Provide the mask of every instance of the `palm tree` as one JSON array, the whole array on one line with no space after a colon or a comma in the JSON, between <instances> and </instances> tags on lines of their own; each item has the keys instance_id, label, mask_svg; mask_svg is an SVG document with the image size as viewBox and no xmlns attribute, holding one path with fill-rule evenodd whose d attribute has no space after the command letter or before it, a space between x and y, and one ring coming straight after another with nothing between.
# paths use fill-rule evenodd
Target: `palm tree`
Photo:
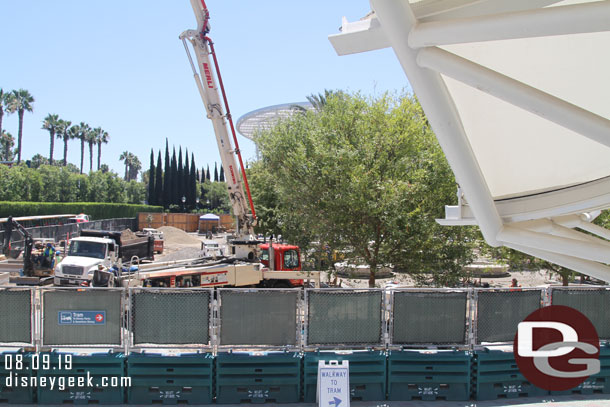
<instances>
[{"instance_id":1,"label":"palm tree","mask_svg":"<svg viewBox=\"0 0 610 407\"><path fill-rule=\"evenodd\" d=\"M129 169L133 155L133 154L127 151L125 151L120 155L119 160L124 161L125 167L125 174L124 178L127 182L128 181Z\"/></svg>"},{"instance_id":2,"label":"palm tree","mask_svg":"<svg viewBox=\"0 0 610 407\"><path fill-rule=\"evenodd\" d=\"M59 128L60 122L59 116L55 114L48 114L46 118L43 120L43 124L42 129L49 131L50 135L50 145L49 164L53 166L53 162L54 146L55 136Z\"/></svg>"},{"instance_id":3,"label":"palm tree","mask_svg":"<svg viewBox=\"0 0 610 407\"><path fill-rule=\"evenodd\" d=\"M109 136L108 132L104 131L105 130L100 129L101 131L97 136L98 157L97 166L97 170L99 171L101 167L101 150L102 144L107 144L109 140Z\"/></svg>"},{"instance_id":4,"label":"palm tree","mask_svg":"<svg viewBox=\"0 0 610 407\"><path fill-rule=\"evenodd\" d=\"M63 140L64 144L63 166L67 166L67 159L68 141L74 138L74 131L72 126L71 128L71 122L66 120L60 119L59 124L57 131L57 137Z\"/></svg>"},{"instance_id":5,"label":"palm tree","mask_svg":"<svg viewBox=\"0 0 610 407\"><path fill-rule=\"evenodd\" d=\"M6 131L2 130L0 133L0 149L4 154L0 156L0 160L8 161L12 160L14 156L12 150L14 143L14 139L12 135Z\"/></svg>"},{"instance_id":6,"label":"palm tree","mask_svg":"<svg viewBox=\"0 0 610 407\"><path fill-rule=\"evenodd\" d=\"M130 153L130 157L129 176L129 180L137 180L140 169L141 171L142 165L138 157Z\"/></svg>"},{"instance_id":7,"label":"palm tree","mask_svg":"<svg viewBox=\"0 0 610 407\"><path fill-rule=\"evenodd\" d=\"M80 171L81 175L83 173L84 157L85 141L87 141L87 137L91 130L90 126L86 123L82 122L78 125L79 129L76 139L77 138L80 140L81 144L81 152L80 167Z\"/></svg>"},{"instance_id":8,"label":"palm tree","mask_svg":"<svg viewBox=\"0 0 610 407\"><path fill-rule=\"evenodd\" d=\"M86 133L85 139L88 144L90 156L90 173L92 172L93 164L93 147L97 142L97 136L100 131L101 133L101 128L97 127L99 128L91 129Z\"/></svg>"},{"instance_id":9,"label":"palm tree","mask_svg":"<svg viewBox=\"0 0 610 407\"><path fill-rule=\"evenodd\" d=\"M7 95L1 87L0 90L0 135L3 134L2 127L2 122L4 114L4 109Z\"/></svg>"},{"instance_id":10,"label":"palm tree","mask_svg":"<svg viewBox=\"0 0 610 407\"><path fill-rule=\"evenodd\" d=\"M17 112L19 121L18 130L18 144L17 148L18 162L19 164L21 161L22 140L23 128L23 119L25 111L32 112L33 110L32 105L35 101L32 95L25 89L21 89L17 90L13 90L8 102L8 111L11 113Z\"/></svg>"}]
</instances>

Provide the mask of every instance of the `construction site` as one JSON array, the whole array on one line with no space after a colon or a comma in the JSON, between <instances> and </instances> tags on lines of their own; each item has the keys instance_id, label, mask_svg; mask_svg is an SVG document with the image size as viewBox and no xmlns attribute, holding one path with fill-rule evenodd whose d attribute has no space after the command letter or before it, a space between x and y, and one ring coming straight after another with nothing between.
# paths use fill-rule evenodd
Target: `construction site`
<instances>
[{"instance_id":1,"label":"construction site","mask_svg":"<svg viewBox=\"0 0 610 407\"><path fill-rule=\"evenodd\" d=\"M203 0L189 0L197 26L180 34L206 118L211 121L225 177L231 214L140 212L135 217L96 219L86 214L8 216L0 220L0 358L0 405L48 404L150 405L154 404L231 405L245 404L343 406L514 406L593 407L610 405L610 231L594 222L610 208L610 113L606 90L610 90L610 58L607 53L583 64L584 58L610 44L610 2L370 0L371 12L353 23L344 18L338 33L327 33L336 57L391 48L425 114L422 134L432 129L457 185L457 205L449 203L434 224L447 228L476 227L490 251L478 250L450 284L422 284L429 275L404 272L398 265L354 260L355 245L334 250L311 238L305 248L275 234L257 233L263 215L258 216L230 109L209 22L213 13ZM294 116L318 114L323 107L303 104L261 108L241 118L237 126L252 136ZM512 268L488 253L508 248L571 271L561 276L549 269ZM364 253L380 251L373 239L365 242ZM327 255L324 263L314 256L316 246ZM578 76L578 81L565 80L566 72ZM524 53L537 63L524 63ZM387 237L377 229L376 241Z\"/></svg>"}]
</instances>

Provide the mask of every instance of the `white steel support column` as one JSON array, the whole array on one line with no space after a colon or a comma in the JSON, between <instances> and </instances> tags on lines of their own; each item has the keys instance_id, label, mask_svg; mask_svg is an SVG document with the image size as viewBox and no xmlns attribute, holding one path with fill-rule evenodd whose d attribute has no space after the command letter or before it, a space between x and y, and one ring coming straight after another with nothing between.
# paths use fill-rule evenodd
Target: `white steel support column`
<instances>
[{"instance_id":1,"label":"white steel support column","mask_svg":"<svg viewBox=\"0 0 610 407\"><path fill-rule=\"evenodd\" d=\"M502 227L502 222L475 156L469 143L453 101L440 75L434 71L420 67L416 62L417 52L406 44L411 28L416 25L417 21L407 1L403 0L371 0L371 6L380 22L383 30L412 85L414 91L431 123L438 140L473 211L476 215L482 232L488 245L499 246L496 236Z\"/></svg>"},{"instance_id":2,"label":"white steel support column","mask_svg":"<svg viewBox=\"0 0 610 407\"><path fill-rule=\"evenodd\" d=\"M606 1L554 7L516 12L442 21L436 21L419 24L412 29L408 39L409 46L413 48L474 42L526 38L570 34L606 31L610 30L610 2Z\"/></svg>"},{"instance_id":3,"label":"white steel support column","mask_svg":"<svg viewBox=\"0 0 610 407\"><path fill-rule=\"evenodd\" d=\"M594 141L610 147L610 121L591 112L530 86L439 48L432 47L420 50L417 59L418 64L423 67L432 69L514 105L580 134Z\"/></svg>"},{"instance_id":4,"label":"white steel support column","mask_svg":"<svg viewBox=\"0 0 610 407\"><path fill-rule=\"evenodd\" d=\"M562 254L554 253L517 244L504 244L508 247L530 255L550 262L572 270L574 270L606 282L610 282L610 268L604 265L591 261L584 260Z\"/></svg>"},{"instance_id":5,"label":"white steel support column","mask_svg":"<svg viewBox=\"0 0 610 407\"><path fill-rule=\"evenodd\" d=\"M524 246L539 250L556 253L560 253L565 255L598 262L606 263L610 263L610 251L606 242L594 242L543 234L523 229L510 226L505 226L496 238L507 246L510 244Z\"/></svg>"}]
</instances>

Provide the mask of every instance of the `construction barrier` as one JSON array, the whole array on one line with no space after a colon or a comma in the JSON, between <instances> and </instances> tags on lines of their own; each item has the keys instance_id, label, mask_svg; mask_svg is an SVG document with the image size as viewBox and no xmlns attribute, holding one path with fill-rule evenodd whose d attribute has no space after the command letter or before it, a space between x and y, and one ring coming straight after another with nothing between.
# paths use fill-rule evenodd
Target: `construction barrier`
<instances>
[{"instance_id":1,"label":"construction barrier","mask_svg":"<svg viewBox=\"0 0 610 407\"><path fill-rule=\"evenodd\" d=\"M400 401L413 400L454 400L458 401L470 399L471 373L471 358L468 352L452 351L423 352L417 351L390 351L388 357L388 400Z\"/></svg>"},{"instance_id":2,"label":"construction barrier","mask_svg":"<svg viewBox=\"0 0 610 407\"><path fill-rule=\"evenodd\" d=\"M443 344L466 344L468 339L467 330L468 308L467 310L468 294L466 290L456 292L438 291L392 290L392 311L390 321L390 345Z\"/></svg>"},{"instance_id":3,"label":"construction barrier","mask_svg":"<svg viewBox=\"0 0 610 407\"><path fill-rule=\"evenodd\" d=\"M7 288L0 288L0 343L12 343L33 344L33 334L32 330L34 313L33 305L33 290L26 288Z\"/></svg>"},{"instance_id":4,"label":"construction barrier","mask_svg":"<svg viewBox=\"0 0 610 407\"><path fill-rule=\"evenodd\" d=\"M610 394L610 344L607 343L600 346L600 353L599 357L601 370L598 374L590 376L582 383L575 388L563 391L551 391L550 395L564 395L579 394L583 395L600 394Z\"/></svg>"},{"instance_id":5,"label":"construction barrier","mask_svg":"<svg viewBox=\"0 0 610 407\"><path fill-rule=\"evenodd\" d=\"M547 390L540 389L529 382L520 372L514 357L512 351L506 351L486 349L474 352L473 359L473 368L472 372L473 376L473 398L477 400L491 400L503 398L511 398L541 396L550 394Z\"/></svg>"},{"instance_id":6,"label":"construction barrier","mask_svg":"<svg viewBox=\"0 0 610 407\"><path fill-rule=\"evenodd\" d=\"M36 373L32 371L31 360L31 354L26 352L18 351L4 352L0 353L1 360L0 365L0 404L6 404L10 405L31 403L35 402L35 393L36 387L29 385L32 375ZM25 378L27 384L24 386L22 382Z\"/></svg>"},{"instance_id":7,"label":"construction barrier","mask_svg":"<svg viewBox=\"0 0 610 407\"><path fill-rule=\"evenodd\" d=\"M254 291L250 291L227 289L218 289L220 326L219 342L220 346L239 345L269 346L298 347L300 325L297 330L297 316L301 290L297 289L286 290L276 289L258 289Z\"/></svg>"},{"instance_id":8,"label":"construction barrier","mask_svg":"<svg viewBox=\"0 0 610 407\"><path fill-rule=\"evenodd\" d=\"M374 289L366 290L320 289L306 290L307 317L306 332L306 345L327 346L371 346L383 344L384 339L385 319L381 317L385 308L383 290Z\"/></svg>"},{"instance_id":9,"label":"construction barrier","mask_svg":"<svg viewBox=\"0 0 610 407\"><path fill-rule=\"evenodd\" d=\"M125 376L125 355L121 353L96 353L89 355L76 355L65 353L52 352L39 354L41 365L37 372L39 383L37 390L38 397L37 404L124 404L126 387L121 378ZM41 386L41 380L44 376L49 383L52 379L56 386ZM48 356L50 363L47 369L41 361ZM71 379L77 384L73 386L68 384ZM89 377L91 382L87 383Z\"/></svg>"},{"instance_id":10,"label":"construction barrier","mask_svg":"<svg viewBox=\"0 0 610 407\"><path fill-rule=\"evenodd\" d=\"M182 354L175 356L167 356L160 354L142 354L132 353L127 360L127 376L131 378L131 386L128 390L128 403L145 405L158 404L207 404L212 402L213 396L213 376L214 358L212 354Z\"/></svg>"},{"instance_id":11,"label":"construction barrier","mask_svg":"<svg viewBox=\"0 0 610 407\"><path fill-rule=\"evenodd\" d=\"M148 345L182 346L188 344L203 347L209 346L210 342L209 328L210 322L212 290L208 289L181 289L147 288L133 288L129 291L131 319L132 343L133 347Z\"/></svg>"},{"instance_id":12,"label":"construction barrier","mask_svg":"<svg viewBox=\"0 0 610 407\"><path fill-rule=\"evenodd\" d=\"M542 306L542 290L538 289L509 289L487 290L476 289L474 292L476 305L476 343L479 344L486 342L512 342L516 333L518 323L524 320L528 315Z\"/></svg>"},{"instance_id":13,"label":"construction barrier","mask_svg":"<svg viewBox=\"0 0 610 407\"><path fill-rule=\"evenodd\" d=\"M327 361L331 360L338 361L349 361L349 380L351 400L356 401L366 401L385 400L386 388L386 354L382 351L374 351L317 352L306 352L304 358L304 374L303 378L304 396L304 401L312 403L316 401L316 394L318 367L319 360Z\"/></svg>"},{"instance_id":14,"label":"construction barrier","mask_svg":"<svg viewBox=\"0 0 610 407\"><path fill-rule=\"evenodd\" d=\"M268 352L255 354L251 353L219 353L216 358L216 400L217 404L246 403L263 403L267 402L284 403L300 402L302 376L301 371L302 356L297 352Z\"/></svg>"},{"instance_id":15,"label":"construction barrier","mask_svg":"<svg viewBox=\"0 0 610 407\"><path fill-rule=\"evenodd\" d=\"M604 311L610 307L610 290L607 288L580 288L576 289L567 287L553 287L551 290L551 305L562 305L571 307L583 313L593 324L596 328L599 338L607 340L610 339L610 314Z\"/></svg>"},{"instance_id":16,"label":"construction barrier","mask_svg":"<svg viewBox=\"0 0 610 407\"><path fill-rule=\"evenodd\" d=\"M42 345L65 345L90 346L99 345L122 346L123 304L124 290L120 289L92 288L83 289L71 288L45 288L41 290L42 302Z\"/></svg>"}]
</instances>

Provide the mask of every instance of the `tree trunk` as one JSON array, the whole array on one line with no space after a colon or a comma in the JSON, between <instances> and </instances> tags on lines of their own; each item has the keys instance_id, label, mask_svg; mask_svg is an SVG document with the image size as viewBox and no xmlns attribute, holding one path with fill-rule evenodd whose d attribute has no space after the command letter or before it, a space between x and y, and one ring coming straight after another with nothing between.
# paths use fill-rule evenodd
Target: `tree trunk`
<instances>
[{"instance_id":1,"label":"tree trunk","mask_svg":"<svg viewBox=\"0 0 610 407\"><path fill-rule=\"evenodd\" d=\"M128 164L125 164L125 175L124 177L125 181L129 181L128 176L129 175L128 168Z\"/></svg>"},{"instance_id":2,"label":"tree trunk","mask_svg":"<svg viewBox=\"0 0 610 407\"><path fill-rule=\"evenodd\" d=\"M52 130L50 133L50 147L49 164L52 165L53 165L53 161L54 145L55 134Z\"/></svg>"},{"instance_id":3,"label":"tree trunk","mask_svg":"<svg viewBox=\"0 0 610 407\"><path fill-rule=\"evenodd\" d=\"M93 143L89 142L89 146L90 160L90 173L92 172L93 164Z\"/></svg>"},{"instance_id":4,"label":"tree trunk","mask_svg":"<svg viewBox=\"0 0 610 407\"><path fill-rule=\"evenodd\" d=\"M101 142L98 142L97 146L98 148L98 155L97 166L97 170L99 171L101 167Z\"/></svg>"},{"instance_id":5,"label":"tree trunk","mask_svg":"<svg viewBox=\"0 0 610 407\"><path fill-rule=\"evenodd\" d=\"M3 108L0 102L0 136L2 133L2 124L4 112Z\"/></svg>"},{"instance_id":6,"label":"tree trunk","mask_svg":"<svg viewBox=\"0 0 610 407\"><path fill-rule=\"evenodd\" d=\"M370 268L369 283L369 288L375 288L375 278L376 270L377 266L376 263L373 263L369 264Z\"/></svg>"},{"instance_id":7,"label":"tree trunk","mask_svg":"<svg viewBox=\"0 0 610 407\"><path fill-rule=\"evenodd\" d=\"M568 286L569 284L569 275L567 274L563 274L561 275L562 281L562 286Z\"/></svg>"},{"instance_id":8,"label":"tree trunk","mask_svg":"<svg viewBox=\"0 0 610 407\"><path fill-rule=\"evenodd\" d=\"M64 143L64 150L63 161L63 165L66 166L67 164L67 157L68 143L68 139L65 135L63 139Z\"/></svg>"},{"instance_id":9,"label":"tree trunk","mask_svg":"<svg viewBox=\"0 0 610 407\"><path fill-rule=\"evenodd\" d=\"M18 124L18 165L21 161L22 139L23 121L24 111L20 110L18 112L19 123Z\"/></svg>"},{"instance_id":10,"label":"tree trunk","mask_svg":"<svg viewBox=\"0 0 610 407\"><path fill-rule=\"evenodd\" d=\"M84 147L85 149L84 143L84 139L81 139L81 151L80 168L80 174L84 173L83 172L84 158Z\"/></svg>"}]
</instances>

